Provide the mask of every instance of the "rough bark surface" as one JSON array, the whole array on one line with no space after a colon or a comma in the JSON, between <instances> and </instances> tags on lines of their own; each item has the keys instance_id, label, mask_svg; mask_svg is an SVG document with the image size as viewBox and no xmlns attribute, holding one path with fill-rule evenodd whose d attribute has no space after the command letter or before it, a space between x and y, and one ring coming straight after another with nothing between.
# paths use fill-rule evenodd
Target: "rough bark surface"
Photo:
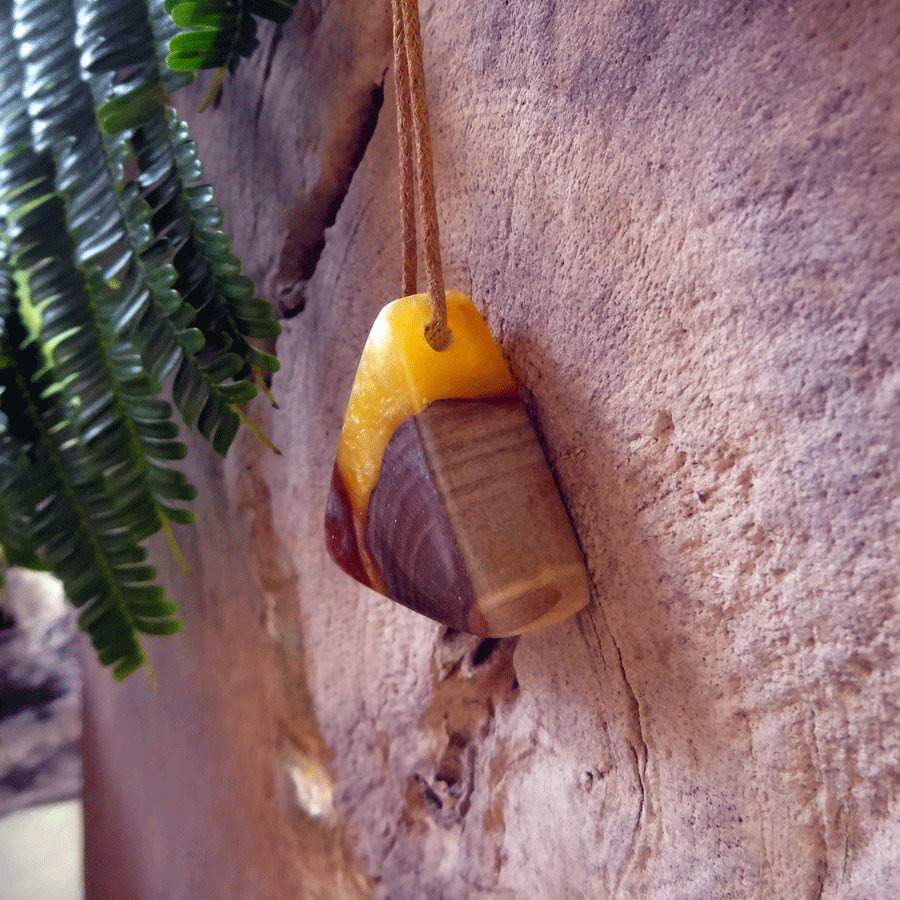
<instances>
[{"instance_id":1,"label":"rough bark surface","mask_svg":"<svg viewBox=\"0 0 900 900\"><path fill-rule=\"evenodd\" d=\"M183 532L195 575L168 581L184 609L185 632L152 646L159 693L134 678L121 689L91 666L87 694L88 897L125 896L109 887L128 878L132 898L372 897L377 898L894 898L900 895L900 609L900 302L900 4L825 2L423 2L422 13L447 285L472 294L518 379L586 554L595 596L575 620L522 639L488 643L452 634L351 583L325 556L321 523L336 441L360 349L379 308L398 293L400 269L395 123L385 2L315 3L281 32L265 31L262 49L194 128L240 255L288 317L277 348L283 368L272 383L281 411L253 408L285 455L273 459L243 437L224 466L207 454L198 527Z\"/></svg>"}]
</instances>

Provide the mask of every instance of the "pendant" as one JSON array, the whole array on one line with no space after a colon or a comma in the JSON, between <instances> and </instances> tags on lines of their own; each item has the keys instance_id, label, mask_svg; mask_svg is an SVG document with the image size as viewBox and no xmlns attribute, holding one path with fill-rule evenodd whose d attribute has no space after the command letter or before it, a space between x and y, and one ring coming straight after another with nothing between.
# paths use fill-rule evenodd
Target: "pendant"
<instances>
[{"instance_id":1,"label":"pendant","mask_svg":"<svg viewBox=\"0 0 900 900\"><path fill-rule=\"evenodd\" d=\"M554 624L583 608L589 600L588 578L582 552L544 456L501 351L473 303L456 291L447 293L448 323L453 338L449 349L436 353L422 336L431 315L427 294L404 297L386 306L376 320L362 354L340 438L326 510L325 528L328 551L340 567L356 580L411 609L460 631L491 637L505 637Z\"/></svg>"}]
</instances>

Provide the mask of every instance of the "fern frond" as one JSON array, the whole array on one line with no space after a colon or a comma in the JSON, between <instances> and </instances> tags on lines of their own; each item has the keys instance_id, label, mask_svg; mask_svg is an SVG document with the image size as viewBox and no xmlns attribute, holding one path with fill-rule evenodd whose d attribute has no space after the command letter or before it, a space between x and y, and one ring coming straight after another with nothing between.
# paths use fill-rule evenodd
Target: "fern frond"
<instances>
[{"instance_id":1,"label":"fern frond","mask_svg":"<svg viewBox=\"0 0 900 900\"><path fill-rule=\"evenodd\" d=\"M229 301L228 285L213 285L214 271L204 274L194 255L183 251L194 236L204 237L203 226L210 224L210 211L217 227L222 219L220 211L210 205L211 188L190 184L202 175L195 146L173 112L151 107L161 81L143 72L141 86L121 95L119 86L94 85L105 125L136 126L132 138L140 173L137 186L126 186L119 199L130 228L131 253L108 270L122 281L123 300L117 316L121 328L128 328L150 374L161 379L177 367L174 398L187 425L196 424L221 455L227 451L239 424L232 405L251 399L255 393L243 380L248 367L245 361L271 369L274 360L247 345L245 336L272 335L280 332L267 302L256 300L250 279L240 279L238 260L226 251L212 254L214 265L227 265L243 289L249 284L252 297L241 300L244 306L255 303L259 322L251 322L239 307L236 314L197 315L198 295L204 291L217 307L220 294ZM158 265L180 248L173 261L179 273ZM208 208L205 217L198 215L197 193L201 193ZM81 37L92 33L85 23L89 10L82 10ZM105 6L103 21L91 26L99 33L107 22ZM134 84L138 74L130 74L128 84ZM111 4L114 10L126 0ZM153 210L147 214L144 200Z\"/></svg>"},{"instance_id":2,"label":"fern frond","mask_svg":"<svg viewBox=\"0 0 900 900\"><path fill-rule=\"evenodd\" d=\"M51 568L62 581L70 601L81 611L77 621L90 638L102 663L113 666L113 676L121 680L145 662L138 631L172 633L178 629L173 607L162 600L161 589L149 583L156 579L155 568L141 564L147 555L127 526L129 496L110 494L110 485L86 464L76 431L68 420L68 410L45 363L21 317L18 299L7 278L0 308L0 328L6 353L15 361L1 396L4 427L0 429L0 470L3 474L3 502L18 513L18 531L10 542L10 527L2 528L4 553L11 563L30 564L20 553L23 545L43 568ZM19 534L28 537L25 544L15 542Z\"/></svg>"},{"instance_id":3,"label":"fern frond","mask_svg":"<svg viewBox=\"0 0 900 900\"><path fill-rule=\"evenodd\" d=\"M179 429L166 413L149 420L133 413L133 404L160 391L147 377L129 339L116 318L118 300L99 274L103 257L132 255L106 153L94 115L91 92L81 76L77 53L57 54L50 63L41 49L40 39L52 41L55 46L74 46L76 23L72 0L14 0L14 10L23 64L22 95L29 98L28 111L35 148L20 147L25 156L46 150L52 161L53 180L46 190L56 192L39 206L40 221L34 223L35 239L46 241L52 234L57 252L27 267L14 255L15 264L27 276L32 303L40 310L42 343L55 345L54 365L67 395L88 456L95 456L99 472L130 466L146 490L135 508L144 510L145 527L153 534L172 513L165 503L170 499L192 500L195 492L180 472L165 480L156 473L164 460L186 456L185 446L174 441ZM61 114L61 105L77 110L80 134L75 142L70 137L69 113ZM192 521L188 510L179 510L174 517L177 522ZM178 497L162 486L174 479L179 483ZM133 51L125 58L143 61ZM17 238L22 241L24 229L17 228ZM14 68L8 75L12 87Z\"/></svg>"},{"instance_id":4,"label":"fern frond","mask_svg":"<svg viewBox=\"0 0 900 900\"><path fill-rule=\"evenodd\" d=\"M193 309L192 324L202 332L206 342L202 351L180 362L173 386L173 398L188 427L195 424L217 452L224 456L240 424L234 405L251 399L257 392L252 382L245 380L255 366L268 372L278 370L275 358L250 345L248 338L274 337L281 332L270 305L256 296L252 280L240 274L240 263L231 252L227 237L219 230L224 216L212 201L212 188L195 182L203 175L196 148L185 123L179 121L174 111L168 110L151 118L134 133L133 144L140 173L139 184L148 186L144 196L153 209L151 224L159 239L178 245L172 261L177 277L171 287Z\"/></svg>"},{"instance_id":5,"label":"fern frond","mask_svg":"<svg viewBox=\"0 0 900 900\"><path fill-rule=\"evenodd\" d=\"M272 372L275 359L251 347L245 338L276 335L280 331L269 305L256 297L251 280L240 276L240 265L219 229L222 214L211 202L211 188L193 183L203 175L194 143L174 112L154 105L164 75L154 78L149 66L143 66L119 83L92 81L103 128L128 128L140 174L136 186L128 186L119 194L120 210L131 224L129 239L133 253L119 258L107 271L122 283L123 299L117 315L121 327L128 328L149 373L159 379L176 370L173 396L187 426L195 425L221 455L225 454L240 424L233 405L253 398L255 391L244 379L254 365ZM92 46L108 23L106 3L97 22L88 21L100 9L95 0L81 0L79 38ZM162 0L150 0L151 19L157 41L166 34L160 15ZM116 10L131 0L116 0L109 4L114 19L126 18ZM160 265L171 258L176 271ZM148 216L143 207L145 200L151 211Z\"/></svg>"},{"instance_id":6,"label":"fern frond","mask_svg":"<svg viewBox=\"0 0 900 900\"><path fill-rule=\"evenodd\" d=\"M106 270L120 285L121 302L115 316L119 328L129 333L152 379L160 381L178 366L180 372L190 373L205 386L204 400L241 368L235 362L217 379L206 372L207 362L214 355L201 331L191 326L196 314L173 287L178 276L173 268L163 264L190 233L189 227L179 228L178 213L184 188L178 179L167 129L153 123L165 123L162 103L155 103L163 87L163 73L159 73L159 52L150 65L131 73L120 85L94 80L93 85L100 108L98 117L104 129L126 129L138 149L137 163L148 162L137 184L127 185L118 195L120 213L128 223L128 250ZM79 35L86 42L109 25L108 9L92 3L90 9L82 10L82 24ZM216 449L224 454L234 435L234 429L229 436L222 430L215 442ZM144 152L146 134L155 134L162 139L151 143L150 153ZM112 4L114 12L129 4L123 0ZM192 425L194 420L181 409L187 425ZM154 213L147 200L162 206ZM157 15L156 32L165 31ZM250 399L252 394L240 388L243 399ZM115 140L115 135L105 138L109 147ZM158 235L151 223L157 223Z\"/></svg>"},{"instance_id":7,"label":"fern frond","mask_svg":"<svg viewBox=\"0 0 900 900\"><path fill-rule=\"evenodd\" d=\"M249 57L259 44L257 36L257 17L281 24L287 22L298 0L166 0L165 7L174 21L183 31L172 39L166 62L169 67L176 70L194 71L207 68L225 69L234 74L242 57Z\"/></svg>"},{"instance_id":8,"label":"fern frond","mask_svg":"<svg viewBox=\"0 0 900 900\"><path fill-rule=\"evenodd\" d=\"M40 56L39 35L29 35L36 21L58 49L74 36L74 16L64 3L25 2L15 12L29 17L18 22L25 66L5 46L0 58L4 79L0 92L0 138L6 151L0 170L0 207L15 269L40 317L41 369L30 363L24 349L30 345L19 322L15 291L9 292L6 347L15 360L15 398L39 436L29 447L27 461L6 461L7 494L17 511L30 510L32 544L60 578L72 603L85 609L78 618L105 663L114 666L115 677L122 677L143 661L136 630L144 629L146 615L129 603L162 590L144 583L149 569L132 570L145 557L139 542L159 529L166 516L183 522L191 513L170 503L192 500L195 492L180 472L166 468L161 461L183 453L183 446L173 440L178 430L165 408L148 411L145 404L155 393L126 335L118 334L111 314L115 305L96 262L115 242L114 228L102 227L97 236L89 224L100 213L116 213L102 187L108 183L102 159L79 169L80 147L67 136L72 119L52 97L61 84L73 108L93 114L87 90L62 53ZM79 142L88 144L96 137L81 121ZM173 619L164 625L150 620L149 627L175 629Z\"/></svg>"},{"instance_id":9,"label":"fern frond","mask_svg":"<svg viewBox=\"0 0 900 900\"><path fill-rule=\"evenodd\" d=\"M59 576L103 662L121 679L143 662L139 633L166 634L178 629L174 608L157 585L140 541L162 528L171 537L168 522L189 523L194 489L171 463L186 454L169 403L157 396L163 379L173 374L173 396L182 415L224 455L242 419L236 405L256 395L250 371L277 369L274 358L250 346L250 339L273 336L280 331L269 306L257 297L220 229L222 217L207 186L196 183L203 172L186 128L166 106L172 91L192 80L190 72L173 72L164 65L168 43L178 30L160 0L0 0L0 99L0 554L3 560L34 568L49 567ZM137 180L126 184L124 173L130 157L138 164ZM237 4L248 15L271 2Z\"/></svg>"}]
</instances>

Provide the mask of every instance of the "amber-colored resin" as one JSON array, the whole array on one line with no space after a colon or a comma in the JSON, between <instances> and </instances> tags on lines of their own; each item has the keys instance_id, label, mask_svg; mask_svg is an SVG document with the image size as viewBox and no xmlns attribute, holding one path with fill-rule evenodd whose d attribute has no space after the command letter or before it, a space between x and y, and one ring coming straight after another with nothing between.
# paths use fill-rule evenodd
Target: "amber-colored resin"
<instances>
[{"instance_id":1,"label":"amber-colored resin","mask_svg":"<svg viewBox=\"0 0 900 900\"><path fill-rule=\"evenodd\" d=\"M377 481L385 447L400 424L423 410L434 401L446 399L485 399L519 395L500 350L481 316L468 297L457 291L447 292L448 325L453 336L450 348L441 352L434 351L424 339L424 329L431 317L427 293L397 299L382 310L373 326L363 352L346 413L336 461L354 512L360 522L364 521L369 496Z\"/></svg>"}]
</instances>

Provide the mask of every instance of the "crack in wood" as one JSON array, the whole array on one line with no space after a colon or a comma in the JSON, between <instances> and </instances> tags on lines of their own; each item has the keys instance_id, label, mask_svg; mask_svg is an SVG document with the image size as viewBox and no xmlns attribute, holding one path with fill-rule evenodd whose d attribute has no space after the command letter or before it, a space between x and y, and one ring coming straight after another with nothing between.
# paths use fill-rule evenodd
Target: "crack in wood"
<instances>
[{"instance_id":1,"label":"crack in wood","mask_svg":"<svg viewBox=\"0 0 900 900\"><path fill-rule=\"evenodd\" d=\"M323 154L320 175L312 189L293 200L288 215L290 226L281 251L276 271L272 280L279 318L289 319L302 312L305 305L304 285L314 274L326 244L325 231L335 223L338 212L347 194L353 177L363 158L376 128L384 100L385 68L380 82L359 90L335 111Z\"/></svg>"}]
</instances>

